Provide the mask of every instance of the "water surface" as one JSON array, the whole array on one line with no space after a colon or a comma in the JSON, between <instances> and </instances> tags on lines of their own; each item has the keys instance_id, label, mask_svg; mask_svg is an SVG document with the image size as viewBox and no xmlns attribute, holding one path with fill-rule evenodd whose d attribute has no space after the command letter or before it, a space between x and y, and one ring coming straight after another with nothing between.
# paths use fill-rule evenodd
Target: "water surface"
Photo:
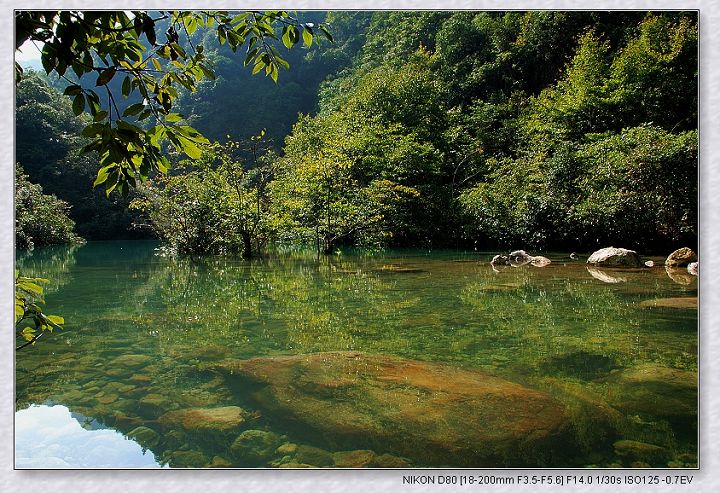
<instances>
[{"instance_id":1,"label":"water surface","mask_svg":"<svg viewBox=\"0 0 720 493\"><path fill-rule=\"evenodd\" d=\"M500 378L546 394L564 405L572 431L573 453L560 461L514 464L510 458L483 466L640 467L697 467L697 279L680 270L668 273L663 267L619 270L591 269L563 254L547 254L554 262L546 267L492 268L488 262L494 253L406 250L369 254L347 252L322 259L304 252L277 253L267 259L250 262L234 258L173 259L156 255L154 242L97 242L78 248L43 249L17 258L22 274L49 277L53 282L47 289L47 312L64 315L67 327L16 353L16 391L18 414L32 405L60 405L130 437L171 467L388 466L434 467L464 464L450 455L441 463L426 462L376 440L369 446L352 440L307 432L313 418L290 419L228 384L228 377L216 372L216 364L255 358L346 351L400 357ZM223 409L210 416L212 423L191 423L186 412L196 410ZM120 454L110 467L139 467ZM232 446L243 432L249 448ZM25 438L16 420L17 444ZM232 422L236 408L241 408L243 418ZM340 399L337 394L326 394L324 400ZM40 457L23 459L34 465Z\"/></svg>"}]
</instances>

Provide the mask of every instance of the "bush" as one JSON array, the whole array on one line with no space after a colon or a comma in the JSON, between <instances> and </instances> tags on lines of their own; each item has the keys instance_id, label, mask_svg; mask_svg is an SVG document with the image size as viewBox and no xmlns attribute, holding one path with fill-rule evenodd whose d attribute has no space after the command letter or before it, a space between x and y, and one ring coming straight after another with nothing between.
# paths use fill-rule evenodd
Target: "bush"
<instances>
[{"instance_id":1,"label":"bush","mask_svg":"<svg viewBox=\"0 0 720 493\"><path fill-rule=\"evenodd\" d=\"M81 238L72 231L75 224L68 216L70 205L52 195L44 195L40 185L30 183L21 166L17 165L16 170L15 193L15 206L16 222L15 235L17 248L26 249L31 249L37 246L57 244L70 244L82 242Z\"/></svg>"}]
</instances>

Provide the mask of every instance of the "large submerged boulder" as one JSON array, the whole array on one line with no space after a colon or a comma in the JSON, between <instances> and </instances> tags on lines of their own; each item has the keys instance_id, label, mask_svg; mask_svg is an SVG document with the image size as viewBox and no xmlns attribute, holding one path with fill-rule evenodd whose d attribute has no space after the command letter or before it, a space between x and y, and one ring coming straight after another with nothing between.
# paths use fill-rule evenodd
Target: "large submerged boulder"
<instances>
[{"instance_id":1,"label":"large submerged boulder","mask_svg":"<svg viewBox=\"0 0 720 493\"><path fill-rule=\"evenodd\" d=\"M573 451L573 433L563 404L544 393L485 373L460 369L446 365L410 360L396 357L355 352L329 352L306 355L258 358L217 364L214 368L224 374L231 388L261 407L265 415L280 419L297 429L305 429L309 436L322 439L336 450L371 449L378 453L388 452L408 457L422 465L486 467L509 466L543 466L557 464Z\"/></svg>"},{"instance_id":2,"label":"large submerged boulder","mask_svg":"<svg viewBox=\"0 0 720 493\"><path fill-rule=\"evenodd\" d=\"M597 266L612 267L640 267L643 265L638 255L635 251L622 248L608 247L596 251L588 258L587 263Z\"/></svg>"}]
</instances>

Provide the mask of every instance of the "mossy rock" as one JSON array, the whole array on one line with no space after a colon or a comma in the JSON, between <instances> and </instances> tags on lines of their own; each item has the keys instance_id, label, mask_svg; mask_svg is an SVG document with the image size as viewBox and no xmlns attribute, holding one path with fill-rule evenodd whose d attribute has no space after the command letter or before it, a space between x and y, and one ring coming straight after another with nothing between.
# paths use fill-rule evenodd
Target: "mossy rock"
<instances>
[{"instance_id":1,"label":"mossy rock","mask_svg":"<svg viewBox=\"0 0 720 493\"><path fill-rule=\"evenodd\" d=\"M657 445L631 440L620 440L612 444L617 455L624 458L629 461L639 461L659 466L664 466L670 457L669 451L665 448Z\"/></svg>"},{"instance_id":2,"label":"mossy rock","mask_svg":"<svg viewBox=\"0 0 720 493\"><path fill-rule=\"evenodd\" d=\"M612 374L606 381L608 401L615 408L628 413L639 414L665 418L683 418L693 420L697 418L697 372L676 369L649 363L640 365Z\"/></svg>"},{"instance_id":3,"label":"mossy rock","mask_svg":"<svg viewBox=\"0 0 720 493\"><path fill-rule=\"evenodd\" d=\"M108 366L112 368L113 367L135 369L142 367L146 365L154 359L148 355L132 354L127 354L125 355L119 356L110 361Z\"/></svg>"},{"instance_id":4,"label":"mossy rock","mask_svg":"<svg viewBox=\"0 0 720 493\"><path fill-rule=\"evenodd\" d=\"M147 427L143 426L139 426L128 433L127 436L132 439L139 443L142 447L148 449L157 446L160 441L160 435L155 431Z\"/></svg>"},{"instance_id":5,"label":"mossy rock","mask_svg":"<svg viewBox=\"0 0 720 493\"><path fill-rule=\"evenodd\" d=\"M368 450L356 450L352 451L334 452L333 457L335 467L344 468L364 468L372 466L376 458L375 452Z\"/></svg>"},{"instance_id":6,"label":"mossy rock","mask_svg":"<svg viewBox=\"0 0 720 493\"><path fill-rule=\"evenodd\" d=\"M174 468L205 468L208 464L208 459L202 452L193 450L188 450L186 451L180 451L172 452L169 458L170 466Z\"/></svg>"},{"instance_id":7,"label":"mossy rock","mask_svg":"<svg viewBox=\"0 0 720 493\"><path fill-rule=\"evenodd\" d=\"M263 465L273 458L276 454L276 450L282 441L280 437L274 433L261 430L252 429L244 431L235 439L230 448L231 454L240 466L256 466Z\"/></svg>"},{"instance_id":8,"label":"mossy rock","mask_svg":"<svg viewBox=\"0 0 720 493\"><path fill-rule=\"evenodd\" d=\"M577 452L569 416L561 403L547 394L482 372L464 370L446 365L357 352L332 352L306 355L257 358L218 364L213 367L224 374L229 386L245 398L251 399L268 416L296 423L310 438L323 440L334 448L347 450L360 449L382 450L411 458L420 465L447 465L467 467L542 466L566 463L567 456Z\"/></svg>"},{"instance_id":9,"label":"mossy rock","mask_svg":"<svg viewBox=\"0 0 720 493\"><path fill-rule=\"evenodd\" d=\"M199 433L217 433L224 434L231 433L241 427L245 422L246 413L242 408L235 406L224 406L226 407L208 408L192 408L170 411L159 418L159 422L165 426L170 427L181 426L185 431Z\"/></svg>"},{"instance_id":10,"label":"mossy rock","mask_svg":"<svg viewBox=\"0 0 720 493\"><path fill-rule=\"evenodd\" d=\"M298 463L309 464L319 467L325 467L332 466L334 463L333 455L327 451L313 446L305 445L299 445L295 454L295 458Z\"/></svg>"}]
</instances>

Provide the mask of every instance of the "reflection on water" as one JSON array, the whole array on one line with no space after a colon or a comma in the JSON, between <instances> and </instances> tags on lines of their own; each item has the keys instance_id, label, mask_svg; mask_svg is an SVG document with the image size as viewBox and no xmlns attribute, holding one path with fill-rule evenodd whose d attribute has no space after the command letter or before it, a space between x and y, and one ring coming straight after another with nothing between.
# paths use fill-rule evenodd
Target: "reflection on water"
<instances>
[{"instance_id":1,"label":"reflection on water","mask_svg":"<svg viewBox=\"0 0 720 493\"><path fill-rule=\"evenodd\" d=\"M525 436L475 437L478 466L696 467L697 461L697 279L658 268L616 270L592 269L559 254L548 267L490 267L491 255L454 252L399 251L370 255L349 253L325 259L293 251L254 263L232 258L173 259L154 256L152 242L91 243L64 256L53 250L54 265L40 249L18 263L35 276L51 265L62 282L47 297L48 307L66 318L66 328L16 356L18 407L53 401L135 438L170 467L389 467L475 465L466 458L443 453L458 448L434 435L429 416L435 416L449 438L480 417L517 431L533 429L532 418L524 412L540 399L550 399L547 409L563 409L552 422L557 432L539 442L531 458L492 448L489 443L525 443ZM453 375L460 371L467 382L497 380L502 396L490 398L480 386L471 395L461 388L431 387L427 375ZM416 448L436 447L436 455L413 454L391 430L406 426ZM370 363L399 371L396 384L369 368ZM344 422L323 409L344 410ZM449 403L464 400L476 406L463 409ZM259 380L257 368L275 368ZM552 452L558 449L573 452L570 456ZM324 361L324 370L312 365Z\"/></svg>"},{"instance_id":2,"label":"reflection on water","mask_svg":"<svg viewBox=\"0 0 720 493\"><path fill-rule=\"evenodd\" d=\"M106 468L160 468L152 452L143 450L139 444L126 438L120 433L113 430L100 428L96 422L76 413L71 413L67 407L60 405L51 406L43 405L34 405L18 411L15 415L15 467L19 469Z\"/></svg>"}]
</instances>

